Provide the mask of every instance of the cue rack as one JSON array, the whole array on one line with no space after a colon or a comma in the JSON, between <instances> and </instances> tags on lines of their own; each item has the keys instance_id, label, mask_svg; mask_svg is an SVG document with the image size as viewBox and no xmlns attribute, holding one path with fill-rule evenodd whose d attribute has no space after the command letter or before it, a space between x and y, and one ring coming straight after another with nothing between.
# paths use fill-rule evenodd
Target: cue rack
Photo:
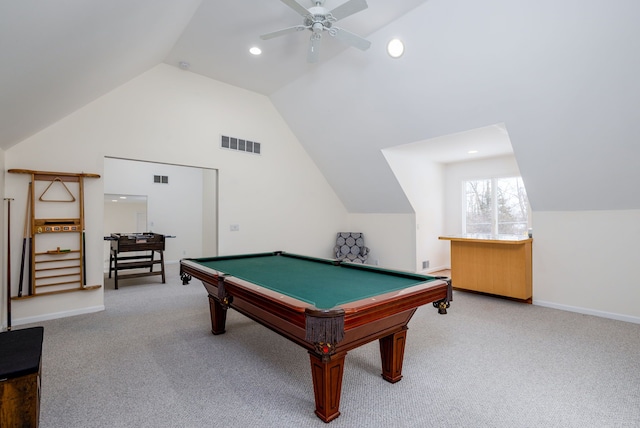
<instances>
[{"instance_id":1,"label":"cue rack","mask_svg":"<svg viewBox=\"0 0 640 428\"><path fill-rule=\"evenodd\" d=\"M101 285L86 285L85 225L84 218L84 178L100 178L98 174L36 171L20 169L8 169L9 173L30 174L25 218L21 267L19 281L19 294L12 299L20 299L83 290L99 289ZM26 292L23 292L25 253L28 254L28 268L26 273L28 281Z\"/></svg>"}]
</instances>

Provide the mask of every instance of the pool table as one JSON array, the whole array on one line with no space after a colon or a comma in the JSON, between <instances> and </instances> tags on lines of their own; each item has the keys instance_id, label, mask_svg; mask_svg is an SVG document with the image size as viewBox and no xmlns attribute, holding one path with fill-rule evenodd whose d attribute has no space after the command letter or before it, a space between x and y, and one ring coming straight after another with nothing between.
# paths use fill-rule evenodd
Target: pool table
<instances>
[{"instance_id":1,"label":"pool table","mask_svg":"<svg viewBox=\"0 0 640 428\"><path fill-rule=\"evenodd\" d=\"M401 379L407 324L419 306L431 303L444 315L452 298L450 281L441 278L398 271L372 266L304 256L281 252L263 253L180 260L180 274L184 285L194 278L201 280L208 292L212 330L215 335L225 333L226 309L232 308L305 348L309 351L316 406L315 414L326 423L340 416L339 408L344 361L348 351L374 340L379 340L382 363L382 377L393 384Z\"/></svg>"}]
</instances>

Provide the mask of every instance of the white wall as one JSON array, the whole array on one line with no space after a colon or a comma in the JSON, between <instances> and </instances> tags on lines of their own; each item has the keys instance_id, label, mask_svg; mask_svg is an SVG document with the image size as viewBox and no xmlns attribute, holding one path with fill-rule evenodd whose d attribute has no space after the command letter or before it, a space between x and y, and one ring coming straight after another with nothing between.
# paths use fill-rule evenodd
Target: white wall
<instances>
[{"instance_id":1,"label":"white wall","mask_svg":"<svg viewBox=\"0 0 640 428\"><path fill-rule=\"evenodd\" d=\"M109 236L113 233L141 233L147 231L146 227L138 231L138 216L142 214L146 217L147 205L146 201L124 202L117 199L113 202L105 200L104 209L103 236ZM111 241L105 241L103 245L103 257L104 273L109 271ZM147 251L139 254L149 254Z\"/></svg>"},{"instance_id":2,"label":"white wall","mask_svg":"<svg viewBox=\"0 0 640 428\"><path fill-rule=\"evenodd\" d=\"M112 233L139 233L147 231L146 227L141 230L137 229L138 221L138 215L143 214L146 218L147 205L146 201L138 201L126 202L116 199L117 202L105 201L103 235L108 236ZM106 256L107 261L109 257L107 251ZM108 246L108 242L104 243Z\"/></svg>"},{"instance_id":3,"label":"white wall","mask_svg":"<svg viewBox=\"0 0 640 428\"><path fill-rule=\"evenodd\" d=\"M350 213L349 218L349 224L347 228L340 231L351 232L363 232L365 240L365 245L370 248L368 264L377 264L383 267L415 272L415 214L366 214ZM335 244L335 235L332 244Z\"/></svg>"},{"instance_id":4,"label":"white wall","mask_svg":"<svg viewBox=\"0 0 640 428\"><path fill-rule=\"evenodd\" d=\"M610 211L534 212L533 273L533 303L541 305L640 323L640 247L637 243L637 238L640 234L640 210L618 210Z\"/></svg>"},{"instance_id":5,"label":"white wall","mask_svg":"<svg viewBox=\"0 0 640 428\"><path fill-rule=\"evenodd\" d=\"M218 256L218 208L217 204L218 198L218 174L217 170L204 169L202 176L203 181L202 185L204 191L202 201L202 235L208 239L203 239L202 246L202 256ZM211 183L215 183L215 187L211 187Z\"/></svg>"},{"instance_id":6,"label":"white wall","mask_svg":"<svg viewBox=\"0 0 640 428\"><path fill-rule=\"evenodd\" d=\"M103 173L104 156L110 156L219 169L219 242L221 254L279 249L324 257L331 253L337 230L362 231L375 259L383 266L412 271L416 263L416 224L424 225L425 221L413 214L347 214L343 206L267 98L164 65L160 65L3 153L5 167L55 171ZM631 210L588 212L534 212L534 302L640 322L637 269L638 251L632 238L638 235L640 212ZM12 302L14 324L99 310L105 306L101 290L50 296ZM476 178L489 171L510 175L518 169L514 159L506 159L445 167L444 234L459 233L461 224L461 197L449 196L461 193L460 178ZM103 213L103 179L87 179L85 183L85 221L87 229L87 275L89 284L102 283ZM20 249L26 197L27 175L6 173L2 188L6 197L12 197L12 249ZM264 154L258 157L218 149L219 134L238 136L263 142ZM20 262L13 251L12 272L18 272ZM230 232L229 224L239 224L239 232ZM17 284L14 279L12 293L17 295Z\"/></svg>"},{"instance_id":7,"label":"white wall","mask_svg":"<svg viewBox=\"0 0 640 428\"><path fill-rule=\"evenodd\" d=\"M325 257L332 248L336 232L348 225L347 212L342 204L267 97L243 90L167 65L159 65L7 151L5 167L49 171L104 173L103 164L105 156L215 169L219 170L219 254L282 250ZM14 322L33 322L43 319L99 310L104 307L103 288L96 291L68 293L22 300L14 303ZM102 179L85 180L85 211L88 284L103 284L103 205L104 183ZM219 149L220 134L262 142L263 153L259 156ZM28 178L21 174L6 174L6 191L16 195L15 218L23 218ZM16 226L12 238L13 247L19 247L21 227ZM229 231L230 224L239 224L240 231ZM14 259L12 267L17 268L19 263Z\"/></svg>"},{"instance_id":8,"label":"white wall","mask_svg":"<svg viewBox=\"0 0 640 428\"><path fill-rule=\"evenodd\" d=\"M415 237L415 251L412 270L424 273L443 269L447 267L448 261L447 247L437 238L442 234L443 224L443 213L444 189L443 166L438 163L430 161L428 157L423 155L419 149L410 144L384 149L382 152L411 204L415 212L415 222L413 226ZM424 261L429 261L429 267L425 269L421 268Z\"/></svg>"}]
</instances>

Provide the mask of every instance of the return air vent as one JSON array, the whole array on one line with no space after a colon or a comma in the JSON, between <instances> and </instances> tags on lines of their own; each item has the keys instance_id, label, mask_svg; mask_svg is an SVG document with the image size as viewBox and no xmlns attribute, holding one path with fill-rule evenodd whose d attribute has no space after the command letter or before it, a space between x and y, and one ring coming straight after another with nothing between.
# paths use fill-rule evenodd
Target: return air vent
<instances>
[{"instance_id":1,"label":"return air vent","mask_svg":"<svg viewBox=\"0 0 640 428\"><path fill-rule=\"evenodd\" d=\"M221 135L221 148L226 149L244 152L256 154L261 154L261 143L253 141L232 137Z\"/></svg>"},{"instance_id":2,"label":"return air vent","mask_svg":"<svg viewBox=\"0 0 640 428\"><path fill-rule=\"evenodd\" d=\"M157 183L168 184L168 176L154 175L154 183Z\"/></svg>"}]
</instances>

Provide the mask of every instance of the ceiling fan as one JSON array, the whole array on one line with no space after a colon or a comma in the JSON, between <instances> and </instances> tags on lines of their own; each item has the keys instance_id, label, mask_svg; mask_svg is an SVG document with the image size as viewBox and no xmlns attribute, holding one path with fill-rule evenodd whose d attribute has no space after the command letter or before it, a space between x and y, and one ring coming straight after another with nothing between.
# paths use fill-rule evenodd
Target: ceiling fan
<instances>
[{"instance_id":1,"label":"ceiling fan","mask_svg":"<svg viewBox=\"0 0 640 428\"><path fill-rule=\"evenodd\" d=\"M335 22L361 11L368 7L366 0L349 0L343 4L329 11L329 10L323 7L325 0L311 0L314 6L307 9L301 5L295 0L280 0L301 15L304 19L302 24L265 34L261 35L261 39L266 40L290 33L305 30L311 30L311 34L307 61L312 63L318 61L320 43L322 36L325 31L330 35L347 44L364 51L370 47L371 43L367 40L355 34L338 27L334 26Z\"/></svg>"}]
</instances>

